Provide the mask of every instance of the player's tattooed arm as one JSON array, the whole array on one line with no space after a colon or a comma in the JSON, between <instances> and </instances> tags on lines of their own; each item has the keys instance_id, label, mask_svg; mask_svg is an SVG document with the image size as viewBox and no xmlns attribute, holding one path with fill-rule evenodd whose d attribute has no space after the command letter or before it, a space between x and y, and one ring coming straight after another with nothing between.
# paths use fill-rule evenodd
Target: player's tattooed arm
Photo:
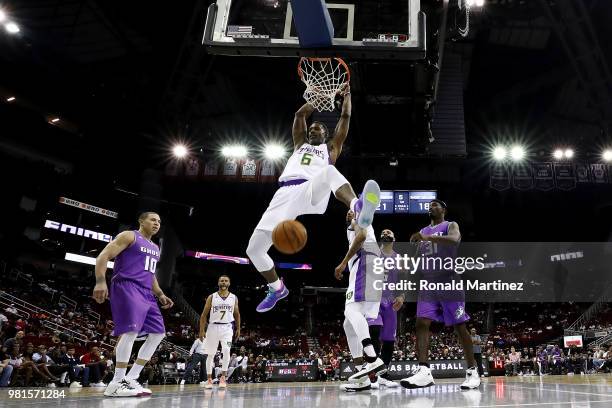
<instances>
[{"instance_id":1,"label":"player's tattooed arm","mask_svg":"<svg viewBox=\"0 0 612 408\"><path fill-rule=\"evenodd\" d=\"M335 268L335 276L338 280L342 279L342 274L347 267L350 259L362 248L363 244L366 240L367 234L366 230L359 227L353 219L353 227L356 232L356 235L344 258L340 264Z\"/></svg>"},{"instance_id":2,"label":"player's tattooed arm","mask_svg":"<svg viewBox=\"0 0 612 408\"><path fill-rule=\"evenodd\" d=\"M99 303L103 303L108 297L108 290L106 282L106 277L107 265L110 260L113 259L134 242L135 238L135 234L131 231L125 231L121 233L103 249L96 259L95 272L96 284L93 291L93 298Z\"/></svg>"},{"instance_id":3,"label":"player's tattooed arm","mask_svg":"<svg viewBox=\"0 0 612 408\"><path fill-rule=\"evenodd\" d=\"M236 339L236 340L240 337L241 319L239 310L238 299L236 298L234 310L233 315L235 321L236 329L235 335Z\"/></svg>"},{"instance_id":4,"label":"player's tattooed arm","mask_svg":"<svg viewBox=\"0 0 612 408\"><path fill-rule=\"evenodd\" d=\"M307 125L306 120L310 117L314 110L314 107L308 103L306 103L295 113L292 131L294 146L294 150L297 150L301 145L305 143L307 134Z\"/></svg>"},{"instance_id":5,"label":"player's tattooed arm","mask_svg":"<svg viewBox=\"0 0 612 408\"><path fill-rule=\"evenodd\" d=\"M206 334L206 327L208 323L208 318L212 304L212 295L209 295L207 299L202 313L200 317L199 327L199 336L202 341L205 338Z\"/></svg>"},{"instance_id":6,"label":"player's tattooed arm","mask_svg":"<svg viewBox=\"0 0 612 408\"><path fill-rule=\"evenodd\" d=\"M343 96L342 111L334 132L333 139L330 140L330 154L334 163L340 155L344 143L347 137L349 130L352 106L350 91L350 85L348 85L340 92Z\"/></svg>"}]
</instances>

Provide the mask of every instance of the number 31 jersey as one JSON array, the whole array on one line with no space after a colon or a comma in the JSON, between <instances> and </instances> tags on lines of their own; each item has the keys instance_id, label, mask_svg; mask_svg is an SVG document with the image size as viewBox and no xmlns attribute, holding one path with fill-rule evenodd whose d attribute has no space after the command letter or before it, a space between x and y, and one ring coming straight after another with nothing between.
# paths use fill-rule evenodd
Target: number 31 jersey
<instances>
[{"instance_id":1,"label":"number 31 jersey","mask_svg":"<svg viewBox=\"0 0 612 408\"><path fill-rule=\"evenodd\" d=\"M209 322L214 323L231 323L235 320L233 316L236 300L236 296L231 293L225 298L221 297L217 291L212 296L212 303L210 311Z\"/></svg>"},{"instance_id":2,"label":"number 31 jersey","mask_svg":"<svg viewBox=\"0 0 612 408\"><path fill-rule=\"evenodd\" d=\"M323 143L315 146L310 144L304 143L295 151L289 159L278 181L282 182L299 179L309 180L319 173L323 168L331 163L330 157L327 144Z\"/></svg>"},{"instance_id":3,"label":"number 31 jersey","mask_svg":"<svg viewBox=\"0 0 612 408\"><path fill-rule=\"evenodd\" d=\"M160 250L158 246L141 235L138 230L133 231L135 238L134 242L119 254L115 259L113 271L112 280L130 280L148 289L152 288L153 281L157 264L160 258Z\"/></svg>"}]
</instances>

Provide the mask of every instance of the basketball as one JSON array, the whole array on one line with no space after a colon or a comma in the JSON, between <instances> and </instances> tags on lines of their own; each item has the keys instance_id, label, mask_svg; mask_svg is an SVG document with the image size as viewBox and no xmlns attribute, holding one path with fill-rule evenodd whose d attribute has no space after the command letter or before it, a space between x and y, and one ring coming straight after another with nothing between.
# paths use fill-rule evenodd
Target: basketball
<instances>
[{"instance_id":1,"label":"basketball","mask_svg":"<svg viewBox=\"0 0 612 408\"><path fill-rule=\"evenodd\" d=\"M282 253L287 254L295 254L305 247L307 239L307 232L303 224L298 221L292 220L286 220L278 224L274 229L272 233L272 238L275 248Z\"/></svg>"}]
</instances>

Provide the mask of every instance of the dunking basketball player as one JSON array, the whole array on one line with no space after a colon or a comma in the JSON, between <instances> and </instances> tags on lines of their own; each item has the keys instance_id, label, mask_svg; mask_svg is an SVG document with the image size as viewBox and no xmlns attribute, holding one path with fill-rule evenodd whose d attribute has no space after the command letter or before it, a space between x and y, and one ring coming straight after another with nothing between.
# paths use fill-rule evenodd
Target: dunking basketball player
<instances>
[{"instance_id":1,"label":"dunking basketball player","mask_svg":"<svg viewBox=\"0 0 612 408\"><path fill-rule=\"evenodd\" d=\"M226 388L226 381L230 358L230 354L233 336L234 334L233 329L234 321L236 330L235 335L237 339L240 335L240 322L241 322L237 298L235 294L229 292L230 280L227 275L221 275L218 280L218 291L208 296L205 306L200 318L200 338L204 343L204 351L207 356L206 365L208 379L205 388L212 389L212 375L215 355L220 342L222 353L222 374L219 383L219 388Z\"/></svg>"},{"instance_id":2,"label":"dunking basketball player","mask_svg":"<svg viewBox=\"0 0 612 408\"><path fill-rule=\"evenodd\" d=\"M278 301L288 296L289 292L276 273L273 261L267 253L272 244L272 231L277 224L285 220L292 220L302 214L322 214L326 211L331 192L348 207L356 213L357 223L363 228L367 228L372 222L375 210L380 200L380 190L378 184L372 180L366 182L361 197L357 198L350 184L334 165L340 154L349 129L351 109L350 89L347 84L343 92L342 113L332 136L324 124L316 121L307 128L307 120L315 109L307 102L296 112L293 124L293 132L294 151L279 179L279 188L272 199L251 237L246 252L256 268L268 282L269 288L267 296L255 309L259 312L266 312L272 309Z\"/></svg>"},{"instance_id":3,"label":"dunking basketball player","mask_svg":"<svg viewBox=\"0 0 612 408\"><path fill-rule=\"evenodd\" d=\"M358 372L349 377L349 383L341 385L341 389L348 392L353 391L359 391L371 388L370 373L381 374L386 370L383 361L379 358L370 335L367 318L375 318L378 314L382 292L375 289L374 281L381 278L375 274L373 268L373 259L381 255L380 254L373 227L361 228L356 221L354 212L349 210L346 217L347 233L349 248L341 263L335 269L335 279L342 280L344 270L349 267L349 284L346 292L344 329L347 337L347 342ZM367 364L359 369L364 359Z\"/></svg>"},{"instance_id":4,"label":"dunking basketball player","mask_svg":"<svg viewBox=\"0 0 612 408\"><path fill-rule=\"evenodd\" d=\"M480 379L476 366L471 337L466 327L469 317L465 310L464 292L440 296L436 294L427 294L423 299L420 294L417 303L417 311L416 330L419 367L413 375L400 381L401 385L407 388L418 388L432 386L434 382L428 362L430 327L432 321L442 322L447 326L453 326L456 333L462 345L468 367L466 371L466 379L461 385L461 389L474 389L480 385ZM422 255L434 258L455 258L461 238L459 227L456 222L445 221L447 206L444 201L436 199L430 202L429 213L431 220L431 224L411 236L411 242L420 242L419 250ZM452 279L455 271L435 271L433 269L429 272L435 272L444 280ZM424 276L429 271L425 270Z\"/></svg>"},{"instance_id":5,"label":"dunking basketball player","mask_svg":"<svg viewBox=\"0 0 612 408\"><path fill-rule=\"evenodd\" d=\"M122 232L104 248L97 258L95 270L96 282L93 292L94 299L99 303L103 303L109 296L105 277L108 261L115 258L114 271L111 279L110 302L114 325L113 336L120 336L116 346L116 366L114 376L104 392L105 396L115 397L151 395L151 391L141 386L137 381L141 371L155 351L165 335L165 326L155 296L165 310L173 306L173 301L164 294L155 277L156 266L160 257L160 248L150 240L159 230L161 221L159 215L153 212L145 212L139 216L139 230ZM139 350L137 359L126 376L127 368L135 339L141 334L148 334L146 340Z\"/></svg>"},{"instance_id":6,"label":"dunking basketball player","mask_svg":"<svg viewBox=\"0 0 612 408\"><path fill-rule=\"evenodd\" d=\"M402 306L404 302L404 296L396 293L385 287L382 294L378 315L375 319L368 319L369 328L373 344L376 351L380 356L387 368L392 359L396 337L397 325L397 312ZM381 257L386 258L395 258L397 254L394 250L395 237L393 231L385 228L381 233L380 238L381 244ZM394 388L400 385L388 378L388 373L384 373L374 381L372 381L371 387L375 389L384 386L388 388ZM385 276L385 282L390 283L398 283L399 279L398 269L394 269L388 270Z\"/></svg>"}]
</instances>

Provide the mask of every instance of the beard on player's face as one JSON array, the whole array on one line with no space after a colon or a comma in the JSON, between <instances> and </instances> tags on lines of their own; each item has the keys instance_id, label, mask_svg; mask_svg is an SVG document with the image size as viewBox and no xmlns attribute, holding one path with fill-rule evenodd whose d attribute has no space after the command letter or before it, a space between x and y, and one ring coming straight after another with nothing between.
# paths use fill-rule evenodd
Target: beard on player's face
<instances>
[{"instance_id":1,"label":"beard on player's face","mask_svg":"<svg viewBox=\"0 0 612 408\"><path fill-rule=\"evenodd\" d=\"M384 242L394 242L395 239L394 238L392 235L385 235L381 236L381 241Z\"/></svg>"}]
</instances>

